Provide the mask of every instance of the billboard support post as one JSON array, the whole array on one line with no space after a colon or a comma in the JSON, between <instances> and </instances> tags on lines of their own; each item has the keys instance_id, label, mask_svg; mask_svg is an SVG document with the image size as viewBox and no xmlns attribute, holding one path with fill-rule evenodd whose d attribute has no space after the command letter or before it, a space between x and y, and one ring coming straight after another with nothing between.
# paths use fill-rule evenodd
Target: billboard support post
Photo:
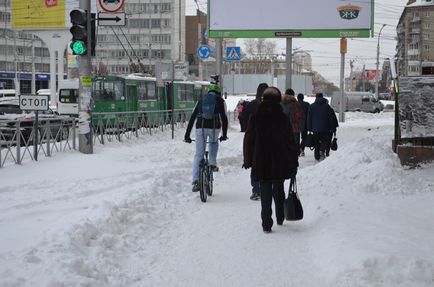
<instances>
[{"instance_id":1,"label":"billboard support post","mask_svg":"<svg viewBox=\"0 0 434 287\"><path fill-rule=\"evenodd\" d=\"M223 88L224 90L223 75L223 68L222 70L223 62L223 49L222 45L223 43L222 38L217 38L216 41L216 70L217 74L219 77L220 85L222 92L223 93L224 93Z\"/></svg>"},{"instance_id":2,"label":"billboard support post","mask_svg":"<svg viewBox=\"0 0 434 287\"><path fill-rule=\"evenodd\" d=\"M292 88L292 37L288 37L287 39L286 37L286 82L285 80L286 89Z\"/></svg>"},{"instance_id":3,"label":"billboard support post","mask_svg":"<svg viewBox=\"0 0 434 287\"><path fill-rule=\"evenodd\" d=\"M339 122L345 122L344 100L344 82L345 62L345 55L347 52L347 39L345 38L341 38L340 43L341 62L340 73L340 91L339 112Z\"/></svg>"}]
</instances>

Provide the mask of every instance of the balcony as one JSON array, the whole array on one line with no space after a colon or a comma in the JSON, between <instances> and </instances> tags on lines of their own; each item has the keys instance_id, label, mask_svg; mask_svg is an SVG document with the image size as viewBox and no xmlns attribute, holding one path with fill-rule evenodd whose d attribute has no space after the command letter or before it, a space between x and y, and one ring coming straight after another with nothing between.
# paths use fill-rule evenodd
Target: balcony
<instances>
[{"instance_id":1,"label":"balcony","mask_svg":"<svg viewBox=\"0 0 434 287\"><path fill-rule=\"evenodd\" d=\"M421 21L421 17L420 16L416 16L414 17L410 20L412 23L419 22Z\"/></svg>"},{"instance_id":2,"label":"balcony","mask_svg":"<svg viewBox=\"0 0 434 287\"><path fill-rule=\"evenodd\" d=\"M411 29L410 30L410 34L420 34L421 33L421 29L419 28L413 28Z\"/></svg>"},{"instance_id":3,"label":"balcony","mask_svg":"<svg viewBox=\"0 0 434 287\"><path fill-rule=\"evenodd\" d=\"M420 54L419 49L409 49L407 52L408 56L416 56Z\"/></svg>"}]
</instances>

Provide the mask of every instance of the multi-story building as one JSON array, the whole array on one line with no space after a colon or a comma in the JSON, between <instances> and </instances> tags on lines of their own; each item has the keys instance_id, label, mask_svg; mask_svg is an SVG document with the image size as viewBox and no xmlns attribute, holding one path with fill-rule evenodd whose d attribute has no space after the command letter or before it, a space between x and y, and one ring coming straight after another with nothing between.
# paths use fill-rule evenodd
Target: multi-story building
<instances>
[{"instance_id":1,"label":"multi-story building","mask_svg":"<svg viewBox=\"0 0 434 287\"><path fill-rule=\"evenodd\" d=\"M139 71L154 74L155 70L155 64L159 62L165 63L178 62L185 62L185 0L127 0L124 9L127 18L126 27L98 27L97 33L96 62L101 62L106 66L109 73L117 73L124 74L134 72L131 68L131 63L138 64L140 60L143 68Z\"/></svg>"},{"instance_id":2,"label":"multi-story building","mask_svg":"<svg viewBox=\"0 0 434 287\"><path fill-rule=\"evenodd\" d=\"M11 29L11 0L0 0L0 88L9 89L16 89L22 94L31 94L32 63L34 64L36 75L36 90L44 88L48 88L49 82L49 52L42 40L28 32L22 31L15 31Z\"/></svg>"},{"instance_id":3,"label":"multi-story building","mask_svg":"<svg viewBox=\"0 0 434 287\"><path fill-rule=\"evenodd\" d=\"M399 76L410 76L421 75L424 67L434 66L434 0L409 0L399 20L397 27L397 71Z\"/></svg>"}]
</instances>

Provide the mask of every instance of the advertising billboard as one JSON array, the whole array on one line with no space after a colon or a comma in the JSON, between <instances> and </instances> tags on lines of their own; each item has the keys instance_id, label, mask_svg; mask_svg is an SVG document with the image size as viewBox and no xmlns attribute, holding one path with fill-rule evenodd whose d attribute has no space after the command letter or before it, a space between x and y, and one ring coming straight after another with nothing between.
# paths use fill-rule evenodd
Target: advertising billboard
<instances>
[{"instance_id":1,"label":"advertising billboard","mask_svg":"<svg viewBox=\"0 0 434 287\"><path fill-rule=\"evenodd\" d=\"M434 78L427 76L416 76L412 77L399 77L399 115L401 131L401 138L427 137L434 137Z\"/></svg>"},{"instance_id":2,"label":"advertising billboard","mask_svg":"<svg viewBox=\"0 0 434 287\"><path fill-rule=\"evenodd\" d=\"M12 0L12 28L17 29L28 29L65 28L65 0L41 0L37 1L31 0Z\"/></svg>"},{"instance_id":3,"label":"advertising billboard","mask_svg":"<svg viewBox=\"0 0 434 287\"><path fill-rule=\"evenodd\" d=\"M209 18L209 37L240 38L260 38L293 37L316 38L369 37L373 26L374 0L358 1L336 0L239 0L209 0L208 12Z\"/></svg>"}]
</instances>

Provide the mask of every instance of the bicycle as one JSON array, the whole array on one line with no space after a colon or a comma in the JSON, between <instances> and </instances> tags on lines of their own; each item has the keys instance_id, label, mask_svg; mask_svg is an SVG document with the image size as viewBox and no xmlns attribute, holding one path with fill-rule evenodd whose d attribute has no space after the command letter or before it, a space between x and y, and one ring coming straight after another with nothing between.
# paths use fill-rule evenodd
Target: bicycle
<instances>
[{"instance_id":1,"label":"bicycle","mask_svg":"<svg viewBox=\"0 0 434 287\"><path fill-rule=\"evenodd\" d=\"M207 196L212 196L213 192L213 171L209 164L208 159L208 151L205 151L204 156L201 161L199 165L199 177L200 197L202 202L206 202L207 200Z\"/></svg>"},{"instance_id":2,"label":"bicycle","mask_svg":"<svg viewBox=\"0 0 434 287\"><path fill-rule=\"evenodd\" d=\"M206 202L208 196L212 196L213 194L213 170L209 164L208 156L209 152L208 152L205 147L205 151L203 157L200 162L199 165L199 176L198 180L199 188L200 198L202 202ZM210 142L204 142L205 146ZM191 140L194 141L196 140Z\"/></svg>"}]
</instances>

